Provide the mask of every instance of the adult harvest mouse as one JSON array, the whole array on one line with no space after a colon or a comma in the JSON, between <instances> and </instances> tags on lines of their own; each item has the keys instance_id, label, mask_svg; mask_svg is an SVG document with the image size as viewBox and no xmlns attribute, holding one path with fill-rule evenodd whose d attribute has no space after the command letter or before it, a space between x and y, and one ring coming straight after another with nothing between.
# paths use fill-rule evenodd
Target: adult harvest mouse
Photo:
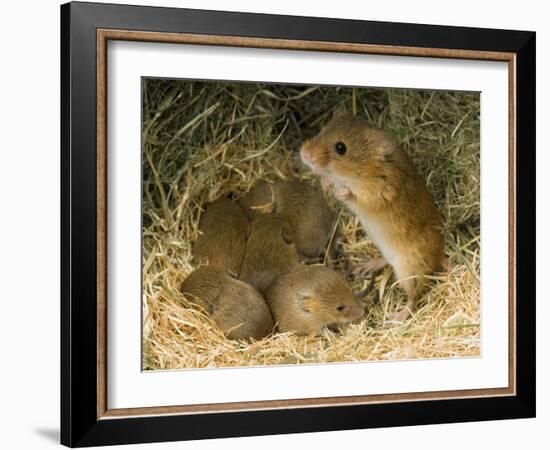
<instances>
[{"instance_id":1,"label":"adult harvest mouse","mask_svg":"<svg viewBox=\"0 0 550 450\"><path fill-rule=\"evenodd\" d=\"M444 240L442 234L442 217L434 203L425 183L419 175L407 154L402 150L394 137L388 132L370 125L362 118L340 111L315 137L306 141L301 148L301 157L314 173L321 177L323 186L333 189L336 197L344 202L358 217L368 236L381 251L385 258L369 261L363 265L363 273L381 268L387 263L392 266L400 285L406 292L408 299L406 307L393 316L394 320L405 320L414 309L416 300L423 287L424 276L438 269L444 259Z\"/></svg>"},{"instance_id":2,"label":"adult harvest mouse","mask_svg":"<svg viewBox=\"0 0 550 450\"><path fill-rule=\"evenodd\" d=\"M300 335L319 334L325 326L353 321L362 317L364 311L359 301L355 298L349 285L338 273L325 266L307 265L302 265L276 279L266 291L265 297L270 307L278 329L280 332L293 331Z\"/></svg>"},{"instance_id":3,"label":"adult harvest mouse","mask_svg":"<svg viewBox=\"0 0 550 450\"><path fill-rule=\"evenodd\" d=\"M273 332L274 325L270 310L259 292L249 285L232 277L225 269L209 266L202 266L191 273L183 282L181 286L181 292L191 303L195 303L202 307L212 318L224 333L231 339L259 339Z\"/></svg>"},{"instance_id":4,"label":"adult harvest mouse","mask_svg":"<svg viewBox=\"0 0 550 450\"><path fill-rule=\"evenodd\" d=\"M319 256L329 240L333 225L334 214L325 199L322 192L311 185L297 180L289 181L276 181L272 183L262 180L256 184L250 192L244 196L240 201L245 211L249 217L253 217L256 213L274 213L286 215L295 231L296 244L299 254L305 258L315 258Z\"/></svg>"},{"instance_id":5,"label":"adult harvest mouse","mask_svg":"<svg viewBox=\"0 0 550 450\"><path fill-rule=\"evenodd\" d=\"M263 293L275 278L299 264L299 258L295 242L294 231L287 217L277 214L260 215L253 219L251 226L251 231L247 242L246 251L239 278L248 283Z\"/></svg>"},{"instance_id":6,"label":"adult harvest mouse","mask_svg":"<svg viewBox=\"0 0 550 450\"><path fill-rule=\"evenodd\" d=\"M200 234L195 243L193 250L195 261L200 264L207 264L211 266L226 268L238 276L245 253L247 236L249 229L249 222L242 207L237 203L225 198L221 198L207 205L199 224Z\"/></svg>"}]
</instances>

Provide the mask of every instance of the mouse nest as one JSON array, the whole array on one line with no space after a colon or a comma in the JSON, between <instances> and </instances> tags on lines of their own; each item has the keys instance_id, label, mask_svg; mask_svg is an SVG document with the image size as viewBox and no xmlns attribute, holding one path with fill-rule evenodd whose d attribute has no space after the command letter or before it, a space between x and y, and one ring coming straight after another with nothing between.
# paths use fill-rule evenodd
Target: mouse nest
<instances>
[{"instance_id":1,"label":"mouse nest","mask_svg":"<svg viewBox=\"0 0 550 450\"><path fill-rule=\"evenodd\" d=\"M147 370L361 361L480 356L480 302L479 93L386 89L347 88L151 79L145 79L143 86L143 369ZM345 325L340 332L325 330L323 336L297 336L291 333L277 333L255 342L228 340L208 316L191 305L178 291L179 284L194 268L192 261L192 245L198 234L198 224L205 204L231 193L237 197L249 191L257 181L297 178L317 185L317 181L300 162L297 152L303 140L314 135L340 105L354 110L375 124L392 131L412 158L445 218L446 252L450 260L449 271L433 275L413 317L402 323L388 322L389 313L404 304L405 296L396 285L390 267L372 277L349 280L354 290L371 289L365 298L366 312L363 322ZM335 268L343 272L348 265L379 254L364 233L354 215L329 195L326 200L337 213L344 234Z\"/></svg>"}]
</instances>

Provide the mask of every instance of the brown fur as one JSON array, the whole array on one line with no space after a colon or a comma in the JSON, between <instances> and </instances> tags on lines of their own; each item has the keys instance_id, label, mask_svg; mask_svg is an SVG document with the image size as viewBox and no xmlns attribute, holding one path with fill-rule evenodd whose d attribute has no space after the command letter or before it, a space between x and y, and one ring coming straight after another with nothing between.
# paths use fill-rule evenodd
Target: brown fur
<instances>
[{"instance_id":1,"label":"brown fur","mask_svg":"<svg viewBox=\"0 0 550 450\"><path fill-rule=\"evenodd\" d=\"M249 229L249 222L242 208L239 204L223 197L207 205L199 225L200 234L194 245L194 258L197 263L228 269L238 277L245 254L247 236Z\"/></svg>"},{"instance_id":2,"label":"brown fur","mask_svg":"<svg viewBox=\"0 0 550 450\"><path fill-rule=\"evenodd\" d=\"M271 183L264 181L259 181L250 192L241 199L241 204L249 218L259 213L273 213L282 214L288 217L294 229L298 251L303 258L318 258L326 244L333 225L334 215L323 196L322 192L310 185L299 181L278 181Z\"/></svg>"},{"instance_id":3,"label":"brown fur","mask_svg":"<svg viewBox=\"0 0 550 450\"><path fill-rule=\"evenodd\" d=\"M338 115L322 129L318 135L304 143L301 150L302 157L315 173L325 178L337 189L349 189L350 197L344 202L360 219L366 232L380 249L386 259L393 267L396 275L408 296L408 308L412 310L415 302L424 285L423 276L431 273L439 268L444 256L444 242L442 234L442 217L435 205L425 183L419 175L409 157L399 146L395 138L388 132L371 126L362 118L346 113ZM334 148L336 142L343 142L347 148L345 155L339 155Z\"/></svg>"},{"instance_id":4,"label":"brown fur","mask_svg":"<svg viewBox=\"0 0 550 450\"><path fill-rule=\"evenodd\" d=\"M324 327L333 324L342 323L362 317L363 313L363 308L353 294L351 288L339 274L325 266L302 265L281 276L267 289L265 297L272 311L278 330L282 332L291 331L304 335L311 334L320 334ZM338 307L342 308L339 312Z\"/></svg>"},{"instance_id":5,"label":"brown fur","mask_svg":"<svg viewBox=\"0 0 550 450\"><path fill-rule=\"evenodd\" d=\"M274 279L286 272L298 264L298 257L293 230L289 220L284 216L275 214L273 215L260 215L253 220L251 226L251 233L246 246L246 254L244 258L239 279L250 284L261 292L264 292Z\"/></svg>"},{"instance_id":6,"label":"brown fur","mask_svg":"<svg viewBox=\"0 0 550 450\"><path fill-rule=\"evenodd\" d=\"M226 335L231 339L259 339L273 332L274 324L269 308L259 293L251 286L230 276L223 268L203 266L192 272L184 281L181 286L181 291L190 302L198 304L208 313Z\"/></svg>"}]
</instances>

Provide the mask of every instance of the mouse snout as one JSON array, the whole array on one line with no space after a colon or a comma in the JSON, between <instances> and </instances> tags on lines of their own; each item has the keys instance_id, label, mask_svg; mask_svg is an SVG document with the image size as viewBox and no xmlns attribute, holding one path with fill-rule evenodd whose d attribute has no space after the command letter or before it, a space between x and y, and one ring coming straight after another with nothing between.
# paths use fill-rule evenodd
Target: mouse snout
<instances>
[{"instance_id":1,"label":"mouse snout","mask_svg":"<svg viewBox=\"0 0 550 450\"><path fill-rule=\"evenodd\" d=\"M304 162L309 165L315 165L318 163L318 159L311 147L307 146L303 146L300 151L301 157Z\"/></svg>"},{"instance_id":2,"label":"mouse snout","mask_svg":"<svg viewBox=\"0 0 550 450\"><path fill-rule=\"evenodd\" d=\"M362 318L364 312L363 308L360 304L356 303L353 304L346 307L345 316L347 320L352 321Z\"/></svg>"}]
</instances>

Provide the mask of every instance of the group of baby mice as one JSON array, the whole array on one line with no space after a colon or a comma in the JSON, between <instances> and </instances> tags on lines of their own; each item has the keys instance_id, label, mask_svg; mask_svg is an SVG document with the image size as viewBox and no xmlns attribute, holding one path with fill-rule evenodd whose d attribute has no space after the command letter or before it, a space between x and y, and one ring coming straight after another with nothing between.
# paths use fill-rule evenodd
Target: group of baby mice
<instances>
[{"instance_id":1,"label":"group of baby mice","mask_svg":"<svg viewBox=\"0 0 550 450\"><path fill-rule=\"evenodd\" d=\"M342 276L327 266L301 264L320 255L330 235L334 215L320 191L311 185L297 181L279 181L272 183L261 181L237 203L225 197L207 205L199 225L200 234L194 245L194 258L200 266L183 281L182 291L189 300L198 302L229 337L235 339L260 338L272 333L276 322L279 332L293 331L299 334L320 333L325 326L362 317L363 309L354 296L350 287Z\"/></svg>"},{"instance_id":2,"label":"group of baby mice","mask_svg":"<svg viewBox=\"0 0 550 450\"><path fill-rule=\"evenodd\" d=\"M230 339L261 339L275 330L303 335L320 334L325 327L362 319L365 309L342 275L326 265L310 264L333 244L334 214L320 191L308 183L292 180L272 182L260 181L238 201L222 198L207 205L199 224L200 235L194 243L193 254L198 267L182 282L181 291L187 299L203 308ZM316 136L304 142L300 150L301 159L320 180L322 188L329 191L357 216L367 235L382 253L383 257L370 259L354 268L356 276L365 276L382 268L387 264L392 266L395 276L407 296L406 307L392 315L391 320L404 321L414 312L417 300L425 286L425 277L440 268L445 261L442 218L425 184L408 156L389 132L371 125L361 117L338 109L333 117Z\"/></svg>"}]
</instances>

